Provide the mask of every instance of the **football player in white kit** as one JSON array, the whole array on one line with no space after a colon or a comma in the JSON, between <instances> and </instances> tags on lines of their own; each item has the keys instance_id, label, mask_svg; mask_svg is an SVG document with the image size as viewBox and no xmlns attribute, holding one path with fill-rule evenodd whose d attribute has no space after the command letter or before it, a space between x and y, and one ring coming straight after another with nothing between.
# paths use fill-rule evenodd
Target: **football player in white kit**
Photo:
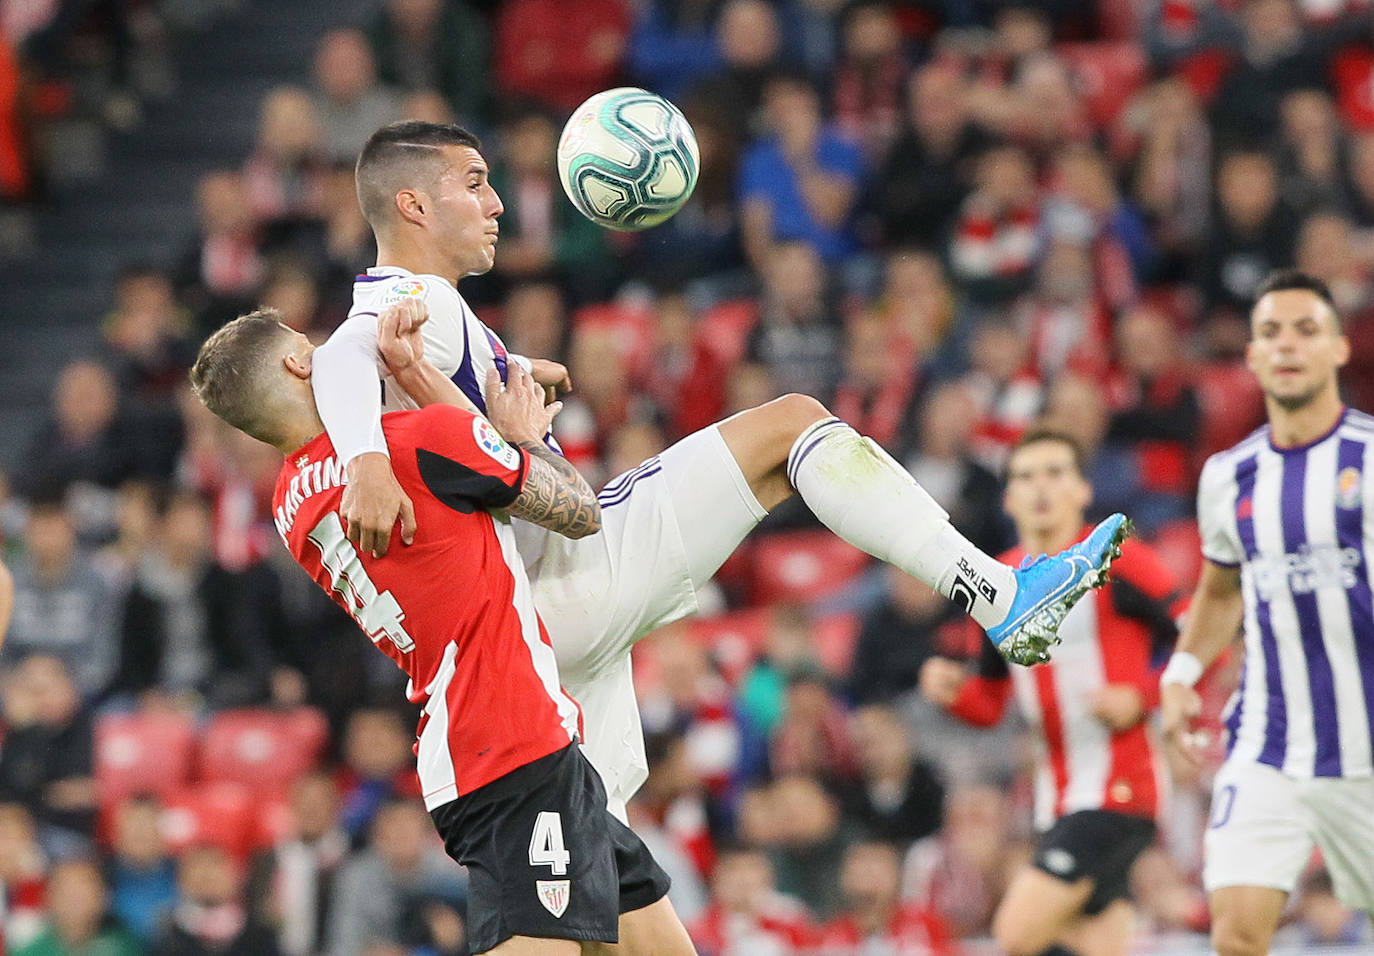
<instances>
[{"instance_id":1,"label":"football player in white kit","mask_svg":"<svg viewBox=\"0 0 1374 956\"><path fill-rule=\"evenodd\" d=\"M952 527L940 506L875 443L861 436L812 398L791 394L697 432L607 484L600 495L604 530L574 543L526 526L518 544L566 686L584 707L585 751L603 776L612 810L620 815L647 772L628 652L633 642L655 628L697 611L697 592L770 509L797 492L819 519L848 542L916 576L965 607L1009 660L1027 664L1045 658L1059 622L1080 596L1101 581L1127 531L1126 519L1116 514L1074 548L1014 570L979 551ZM315 354L314 388L321 417L348 472L349 485L341 509L351 539L365 550L385 553L399 516L402 547L414 533L414 517L393 476L379 422L380 412L441 401L439 394L405 394L378 359L377 314L405 298L422 299L429 316L422 329L425 355L481 411L483 386L492 369L503 377L509 362L522 362L547 387L567 379L562 366L509 355L498 338L475 317L454 286L464 276L486 272L493 266L503 206L490 184L477 139L458 126L404 121L374 133L358 159L357 182L360 204L378 240L378 265L357 279L351 315Z\"/></svg>"},{"instance_id":2,"label":"football player in white kit","mask_svg":"<svg viewBox=\"0 0 1374 956\"><path fill-rule=\"evenodd\" d=\"M1351 354L1330 294L1323 282L1297 272L1279 272L1264 281L1252 312L1247 361L1264 391L1268 423L1235 446L1208 459L1201 477L1197 504L1205 565L1174 655L1161 677L1161 711L1167 744L1195 763L1197 742L1188 731L1201 706L1193 685L1241 628L1247 649L1241 686L1227 706L1228 755L1215 780L1204 873L1213 919L1213 943L1220 956L1258 956L1267 952L1289 895L1318 844L1340 900L1355 908L1374 911L1374 602L1371 598L1371 520L1374 516L1374 418L1342 405L1336 375Z\"/></svg>"}]
</instances>

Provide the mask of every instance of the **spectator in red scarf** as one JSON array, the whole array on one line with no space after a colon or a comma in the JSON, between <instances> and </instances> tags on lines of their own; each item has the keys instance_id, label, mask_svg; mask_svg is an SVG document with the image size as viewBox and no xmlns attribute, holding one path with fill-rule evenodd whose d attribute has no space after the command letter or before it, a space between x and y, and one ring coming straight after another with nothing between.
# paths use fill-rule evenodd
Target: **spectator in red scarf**
<instances>
[{"instance_id":1,"label":"spectator in red scarf","mask_svg":"<svg viewBox=\"0 0 1374 956\"><path fill-rule=\"evenodd\" d=\"M891 844L880 842L857 842L848 847L842 867L841 886L845 906L840 915L819 929L816 940L805 952L814 956L835 956L873 951L898 956L947 956L959 952L958 944L949 939L947 930L935 910L901 901L899 894L901 862L898 852Z\"/></svg>"}]
</instances>

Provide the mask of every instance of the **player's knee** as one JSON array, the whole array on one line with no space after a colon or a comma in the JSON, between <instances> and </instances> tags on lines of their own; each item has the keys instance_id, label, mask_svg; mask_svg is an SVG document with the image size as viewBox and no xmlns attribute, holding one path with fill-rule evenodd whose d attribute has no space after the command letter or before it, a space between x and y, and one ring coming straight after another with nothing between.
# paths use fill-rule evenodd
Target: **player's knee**
<instances>
[{"instance_id":1,"label":"player's knee","mask_svg":"<svg viewBox=\"0 0 1374 956\"><path fill-rule=\"evenodd\" d=\"M812 424L825 418L832 417L830 411L818 400L811 396L798 393L789 393L771 401L764 406L777 427L794 438Z\"/></svg>"},{"instance_id":2,"label":"player's knee","mask_svg":"<svg viewBox=\"0 0 1374 956\"><path fill-rule=\"evenodd\" d=\"M1271 941L1267 932L1246 920L1222 918L1215 923L1212 930L1212 944L1218 956L1266 956Z\"/></svg>"}]
</instances>

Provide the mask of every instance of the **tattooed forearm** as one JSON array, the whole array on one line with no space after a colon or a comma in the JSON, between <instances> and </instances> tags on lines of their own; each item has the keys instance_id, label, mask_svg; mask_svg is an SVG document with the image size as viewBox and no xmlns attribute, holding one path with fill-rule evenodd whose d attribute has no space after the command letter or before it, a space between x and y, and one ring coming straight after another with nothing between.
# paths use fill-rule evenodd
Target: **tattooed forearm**
<instances>
[{"instance_id":1,"label":"tattooed forearm","mask_svg":"<svg viewBox=\"0 0 1374 956\"><path fill-rule=\"evenodd\" d=\"M601 527L600 506L593 490L575 468L540 442L524 441L516 443L529 454L528 474L521 494L508 509L511 514L571 538L578 538L598 532Z\"/></svg>"}]
</instances>

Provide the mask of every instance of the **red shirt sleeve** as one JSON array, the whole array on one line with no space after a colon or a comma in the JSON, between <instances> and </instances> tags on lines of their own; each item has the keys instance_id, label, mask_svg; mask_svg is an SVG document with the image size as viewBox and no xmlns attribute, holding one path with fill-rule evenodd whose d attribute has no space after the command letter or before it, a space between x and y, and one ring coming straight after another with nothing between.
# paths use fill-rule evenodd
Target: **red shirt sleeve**
<instances>
[{"instance_id":1,"label":"red shirt sleeve","mask_svg":"<svg viewBox=\"0 0 1374 956\"><path fill-rule=\"evenodd\" d=\"M416 428L414 444L419 473L427 488L444 504L463 513L471 513L477 509L508 507L521 493L528 470L528 456L523 450L507 442L485 418L465 409L446 405L432 405L416 413L408 424Z\"/></svg>"},{"instance_id":2,"label":"red shirt sleeve","mask_svg":"<svg viewBox=\"0 0 1374 956\"><path fill-rule=\"evenodd\" d=\"M995 725L1001 720L1010 694L1010 677L992 678L979 675L968 678L962 685L958 696L948 709L952 714L969 723L977 726L988 727Z\"/></svg>"}]
</instances>

